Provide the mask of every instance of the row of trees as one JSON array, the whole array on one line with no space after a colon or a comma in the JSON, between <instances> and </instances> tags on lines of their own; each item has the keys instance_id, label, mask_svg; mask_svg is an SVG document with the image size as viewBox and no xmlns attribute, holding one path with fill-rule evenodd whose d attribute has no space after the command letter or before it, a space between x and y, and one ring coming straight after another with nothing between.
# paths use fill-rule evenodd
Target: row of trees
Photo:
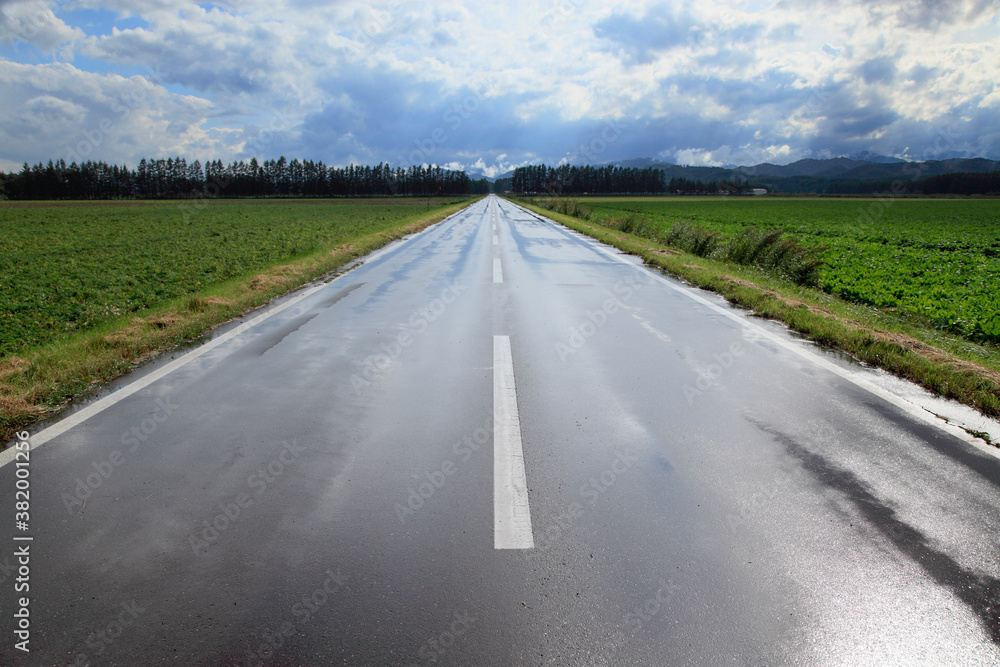
<instances>
[{"instance_id":1,"label":"row of trees","mask_svg":"<svg viewBox=\"0 0 1000 667\"><path fill-rule=\"evenodd\" d=\"M802 192L835 195L870 195L888 192L915 195L1000 195L1000 172L978 173L953 173L906 180L874 180L830 179L819 177L790 177L764 180L756 184L736 178L704 181L675 176L667 182L665 170L655 168L593 167L531 165L515 169L510 179L496 180L496 190L509 190L517 194L552 194L557 196L588 194L625 194L634 193L690 195L750 194L754 187L763 187L773 192L797 193Z\"/></svg>"},{"instance_id":2,"label":"row of trees","mask_svg":"<svg viewBox=\"0 0 1000 667\"><path fill-rule=\"evenodd\" d=\"M183 157L151 160L142 159L136 169L94 161L66 165L64 160L31 166L26 163L19 173L0 174L0 194L12 199L87 199L217 197L356 197L457 195L484 194L490 191L490 183L484 179L474 181L463 171L446 170L436 166L391 167L387 164L368 166L329 167L321 162L280 159L258 162L255 157L249 161L235 161L225 166L221 160L188 163Z\"/></svg>"},{"instance_id":3,"label":"row of trees","mask_svg":"<svg viewBox=\"0 0 1000 667\"><path fill-rule=\"evenodd\" d=\"M1000 171L985 173L953 173L929 177L920 182L921 189L924 194L944 194L967 195L987 194L1000 195Z\"/></svg>"},{"instance_id":4,"label":"row of trees","mask_svg":"<svg viewBox=\"0 0 1000 667\"><path fill-rule=\"evenodd\" d=\"M889 193L896 195L955 195L959 196L982 195L1000 195L1000 172L963 172L936 175L918 179L885 179L865 181L835 180L825 183L813 183L807 188L797 188L783 182L773 186L774 190L789 192L816 192L820 194L841 195L882 195Z\"/></svg>"},{"instance_id":5,"label":"row of trees","mask_svg":"<svg viewBox=\"0 0 1000 667\"><path fill-rule=\"evenodd\" d=\"M226 166L221 160L188 163L183 157L140 161L136 168L91 161L67 165L63 160L23 167L19 173L0 173L0 198L23 199L84 199L217 197L362 197L484 194L492 190L487 179L471 180L464 171L453 171L434 166L391 167L384 163L374 166L329 167L322 162L293 159L234 161ZM498 180L495 188L518 193L550 193L559 195L648 193L653 194L747 194L752 184L737 179L702 182L675 176L667 182L664 170L653 168L530 165L516 169L510 178ZM796 177L761 183L771 191L863 195L891 191L897 194L958 195L1000 194L1000 172L984 173L956 173L905 181L872 180L868 181L836 180Z\"/></svg>"},{"instance_id":6,"label":"row of trees","mask_svg":"<svg viewBox=\"0 0 1000 667\"><path fill-rule=\"evenodd\" d=\"M712 181L704 184L701 180L691 180L674 176L670 181L667 187L667 191L673 194L684 195L716 195L729 194L742 195L751 193L752 187L748 182L735 180L729 181Z\"/></svg>"},{"instance_id":7,"label":"row of trees","mask_svg":"<svg viewBox=\"0 0 1000 667\"><path fill-rule=\"evenodd\" d=\"M562 165L554 168L546 165L530 165L515 169L510 180L510 189L516 194L533 193L549 193L563 195L595 193L608 194L647 193L653 194L666 192L664 174L663 170L652 168L635 168L612 166L599 167Z\"/></svg>"},{"instance_id":8,"label":"row of trees","mask_svg":"<svg viewBox=\"0 0 1000 667\"><path fill-rule=\"evenodd\" d=\"M867 179L847 178L825 178L820 176L760 177L754 187L762 187L771 192L791 194L804 194L865 196L890 194L895 196L908 195L955 195L959 196L982 195L1000 195L1000 172L957 172L916 178L910 175L893 178L884 177Z\"/></svg>"},{"instance_id":9,"label":"row of trees","mask_svg":"<svg viewBox=\"0 0 1000 667\"><path fill-rule=\"evenodd\" d=\"M537 193L547 193L559 195L594 194L695 194L706 195L729 194L749 194L752 188L750 183L736 179L705 182L678 177L671 178L668 184L664 170L650 167L638 168L611 166L596 167L563 165L555 168L544 165L531 165L515 169L509 180L497 181L497 189L509 189L516 194Z\"/></svg>"}]
</instances>

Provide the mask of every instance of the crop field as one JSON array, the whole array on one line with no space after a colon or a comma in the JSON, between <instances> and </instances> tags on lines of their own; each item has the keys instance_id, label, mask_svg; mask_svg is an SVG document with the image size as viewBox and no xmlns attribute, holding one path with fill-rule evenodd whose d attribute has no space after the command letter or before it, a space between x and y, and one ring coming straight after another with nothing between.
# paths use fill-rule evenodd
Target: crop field
<instances>
[{"instance_id":1,"label":"crop field","mask_svg":"<svg viewBox=\"0 0 1000 667\"><path fill-rule=\"evenodd\" d=\"M164 304L169 301L328 247L348 244L362 236L390 230L421 217L454 199L366 200L276 200L188 202L160 202L0 204L0 358L19 353L83 330Z\"/></svg>"},{"instance_id":2,"label":"crop field","mask_svg":"<svg viewBox=\"0 0 1000 667\"><path fill-rule=\"evenodd\" d=\"M587 198L579 202L594 213L594 221L630 213L648 218L660 238L666 238L671 228L679 224L720 233L720 239L731 239L747 228L780 229L796 237L803 246L820 249L820 258L826 263L818 268L820 288L847 300L914 315L933 326L979 342L1000 343L1000 200L905 199L885 200L869 199L683 198Z\"/></svg>"}]
</instances>

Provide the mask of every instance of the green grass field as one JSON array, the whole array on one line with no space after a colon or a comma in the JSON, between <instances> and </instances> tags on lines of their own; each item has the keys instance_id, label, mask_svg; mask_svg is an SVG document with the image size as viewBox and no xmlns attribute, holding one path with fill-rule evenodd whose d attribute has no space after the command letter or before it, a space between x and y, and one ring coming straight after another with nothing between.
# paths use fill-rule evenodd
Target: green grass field
<instances>
[{"instance_id":1,"label":"green grass field","mask_svg":"<svg viewBox=\"0 0 1000 667\"><path fill-rule=\"evenodd\" d=\"M915 199L849 199L720 197L716 198L671 197L667 198L585 198L579 202L595 214L594 220L631 213L648 218L663 239L678 224L719 232L721 240L731 239L748 227L785 230L807 247L825 248L820 255L825 264L819 268L819 285L824 290L844 299L917 317L931 326L981 342L1000 343L1000 200Z\"/></svg>"},{"instance_id":2,"label":"green grass field","mask_svg":"<svg viewBox=\"0 0 1000 667\"><path fill-rule=\"evenodd\" d=\"M190 202L50 203L0 205L0 357L23 353L71 334L157 307L164 303L326 248L347 244L363 236L390 230L427 215L429 210L454 202L455 198L431 200L260 200L242 201L216 200L196 206Z\"/></svg>"}]
</instances>

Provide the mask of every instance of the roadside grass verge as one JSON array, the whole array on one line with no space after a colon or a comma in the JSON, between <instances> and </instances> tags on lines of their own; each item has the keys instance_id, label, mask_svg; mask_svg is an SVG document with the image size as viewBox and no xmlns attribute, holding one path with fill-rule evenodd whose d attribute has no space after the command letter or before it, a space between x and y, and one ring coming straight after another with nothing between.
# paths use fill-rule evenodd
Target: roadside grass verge
<instances>
[{"instance_id":1,"label":"roadside grass verge","mask_svg":"<svg viewBox=\"0 0 1000 667\"><path fill-rule=\"evenodd\" d=\"M754 226L746 227L727 240L719 231L697 226L688 222L677 222L668 228L658 223L645 214L631 211L600 215L575 200L557 199L531 200L531 202L543 208L683 250L699 257L723 259L728 262L744 266L754 266L800 285L816 286L819 282L819 269L824 263L820 256L826 248L812 248L802 245L795 237L780 230L760 229Z\"/></svg>"},{"instance_id":2,"label":"roadside grass verge","mask_svg":"<svg viewBox=\"0 0 1000 667\"><path fill-rule=\"evenodd\" d=\"M263 269L238 276L187 295L177 297L139 313L115 319L28 350L0 358L0 447L12 439L14 433L54 414L69 401L86 395L97 387L126 373L159 354L202 336L215 327L261 306L314 280L335 272L353 261L401 237L421 231L473 203L476 199L468 200L435 209L429 214L377 232L354 234L344 243L291 257Z\"/></svg>"},{"instance_id":3,"label":"roadside grass verge","mask_svg":"<svg viewBox=\"0 0 1000 667\"><path fill-rule=\"evenodd\" d=\"M786 238L815 251L824 263L811 269L822 290L845 301L874 307L884 312L900 312L929 328L943 330L977 343L1000 346L1000 228L1000 209L993 200L862 197L775 197L588 197L570 205L589 211L589 221L607 225L617 220L640 219L637 235L660 241L662 235L676 232L680 239L666 241L679 249L715 259L750 260L772 272L785 261L776 250ZM759 240L768 241L773 229L787 233L760 256L769 261L760 262L754 252ZM544 197L537 202L544 207L564 204ZM708 240L706 253L694 247L696 241ZM793 266L783 272L794 281L799 280ZM744 253L737 250L739 237L747 236ZM805 262L803 277L809 278L810 265ZM711 249L713 232L717 249Z\"/></svg>"},{"instance_id":4,"label":"roadside grass verge","mask_svg":"<svg viewBox=\"0 0 1000 667\"><path fill-rule=\"evenodd\" d=\"M634 233L644 231L639 222L614 228L541 207L529 201L517 200L519 204L598 240L640 257L646 262L693 285L716 292L734 304L750 310L755 315L781 321L811 341L846 352L864 363L885 369L941 395L964 403L991 417L1000 417L1000 350L990 344L977 344L959 336L927 326L917 318L844 301L819 289L776 274L756 265L747 266L707 258L681 248L670 247L668 238L654 240Z\"/></svg>"}]
</instances>

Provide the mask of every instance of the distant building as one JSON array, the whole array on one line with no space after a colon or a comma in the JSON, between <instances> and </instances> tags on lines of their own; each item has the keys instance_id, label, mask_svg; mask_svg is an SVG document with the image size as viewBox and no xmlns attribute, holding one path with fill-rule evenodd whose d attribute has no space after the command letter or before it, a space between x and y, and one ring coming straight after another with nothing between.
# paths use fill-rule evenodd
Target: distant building
<instances>
[{"instance_id":1,"label":"distant building","mask_svg":"<svg viewBox=\"0 0 1000 667\"><path fill-rule=\"evenodd\" d=\"M755 196L760 196L768 194L768 190L764 188L755 188L751 190L751 194Z\"/></svg>"}]
</instances>

